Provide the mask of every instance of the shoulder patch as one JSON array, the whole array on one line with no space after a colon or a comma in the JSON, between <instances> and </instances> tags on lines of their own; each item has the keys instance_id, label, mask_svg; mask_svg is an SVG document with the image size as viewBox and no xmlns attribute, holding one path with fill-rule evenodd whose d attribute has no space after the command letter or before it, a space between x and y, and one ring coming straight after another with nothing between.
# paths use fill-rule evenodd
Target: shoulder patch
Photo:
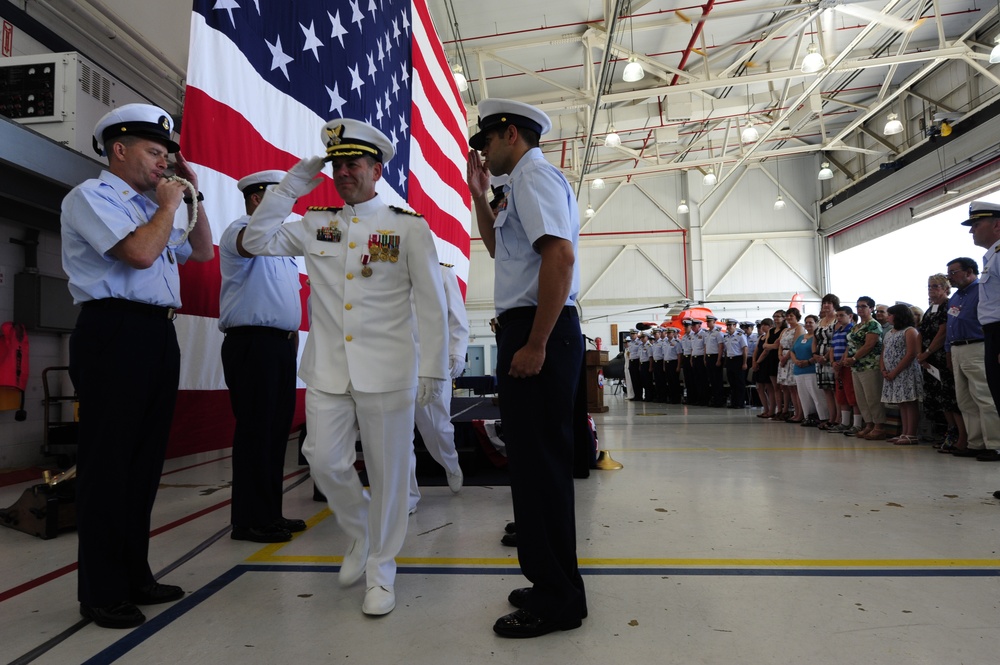
<instances>
[{"instance_id":1,"label":"shoulder patch","mask_svg":"<svg viewBox=\"0 0 1000 665\"><path fill-rule=\"evenodd\" d=\"M423 217L422 215L413 211L390 205L389 208L398 214L402 214L417 217Z\"/></svg>"},{"instance_id":2,"label":"shoulder patch","mask_svg":"<svg viewBox=\"0 0 1000 665\"><path fill-rule=\"evenodd\" d=\"M306 209L309 211L321 211L338 212L342 210L342 207L322 206L310 206Z\"/></svg>"}]
</instances>

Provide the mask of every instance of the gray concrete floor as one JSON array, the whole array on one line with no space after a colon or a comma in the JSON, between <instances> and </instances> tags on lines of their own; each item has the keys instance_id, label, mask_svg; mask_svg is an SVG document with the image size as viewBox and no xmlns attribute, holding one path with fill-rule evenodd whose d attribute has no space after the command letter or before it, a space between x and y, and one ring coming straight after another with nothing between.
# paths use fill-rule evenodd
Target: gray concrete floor
<instances>
[{"instance_id":1,"label":"gray concrete floor","mask_svg":"<svg viewBox=\"0 0 1000 665\"><path fill-rule=\"evenodd\" d=\"M453 663L900 664L995 664L1000 643L1000 504L991 494L1000 488L1000 465L938 454L928 445L898 447L755 418L759 410L710 409L634 403L609 395L609 413L595 414L601 445L626 468L577 481L579 552L588 590L589 616L580 629L522 641L503 640L490 631L494 619L510 611L505 595L523 583L513 550L499 545L503 527L511 517L508 487L467 487L454 497L446 487L425 487L419 510L412 518L396 584L397 609L377 620L361 614L362 584L341 590L335 574L347 541L324 506L312 501L309 480L285 494L285 515L306 518L311 527L288 544L266 546L220 538L163 578L191 592L179 603L147 609L148 623L132 631L111 631L80 623L75 595L75 534L44 541L7 529L0 530L0 555L5 564L0 590L0 643L4 662L71 663ZM229 450L168 461L155 510L151 557L154 570L164 569L228 526ZM0 505L10 505L29 484L0 488ZM290 452L288 485L303 477Z\"/></svg>"}]
</instances>

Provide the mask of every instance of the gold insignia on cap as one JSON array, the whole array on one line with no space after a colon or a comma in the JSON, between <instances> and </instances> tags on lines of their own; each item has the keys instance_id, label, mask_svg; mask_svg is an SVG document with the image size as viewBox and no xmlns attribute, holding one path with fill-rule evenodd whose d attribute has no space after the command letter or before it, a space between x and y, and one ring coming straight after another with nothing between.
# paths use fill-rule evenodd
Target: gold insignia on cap
<instances>
[{"instance_id":1,"label":"gold insignia on cap","mask_svg":"<svg viewBox=\"0 0 1000 665\"><path fill-rule=\"evenodd\" d=\"M338 125L331 128L327 128L326 132L328 137L327 146L335 145L339 145L342 141L343 134L345 130L345 125Z\"/></svg>"},{"instance_id":2,"label":"gold insignia on cap","mask_svg":"<svg viewBox=\"0 0 1000 665\"><path fill-rule=\"evenodd\" d=\"M159 120L159 123L163 129L169 131L169 119L165 116L161 116Z\"/></svg>"}]
</instances>

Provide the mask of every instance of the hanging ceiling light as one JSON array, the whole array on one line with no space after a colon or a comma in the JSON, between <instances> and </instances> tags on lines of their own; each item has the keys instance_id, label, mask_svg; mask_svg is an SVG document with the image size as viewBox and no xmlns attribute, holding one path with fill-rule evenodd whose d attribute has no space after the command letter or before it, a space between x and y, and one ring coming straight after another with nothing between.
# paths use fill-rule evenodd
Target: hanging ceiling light
<instances>
[{"instance_id":1,"label":"hanging ceiling light","mask_svg":"<svg viewBox=\"0 0 1000 665\"><path fill-rule=\"evenodd\" d=\"M778 194L775 201L773 205L773 210L778 211L783 210L786 206L786 205L781 194Z\"/></svg>"},{"instance_id":2,"label":"hanging ceiling light","mask_svg":"<svg viewBox=\"0 0 1000 665\"><path fill-rule=\"evenodd\" d=\"M452 66L453 75L457 87L460 92L465 92L468 88L468 82L463 72L462 65L457 63Z\"/></svg>"},{"instance_id":3,"label":"hanging ceiling light","mask_svg":"<svg viewBox=\"0 0 1000 665\"><path fill-rule=\"evenodd\" d=\"M626 82L636 82L640 80L644 77L644 70L641 64L637 60L635 56L631 56L623 72L623 80Z\"/></svg>"},{"instance_id":4,"label":"hanging ceiling light","mask_svg":"<svg viewBox=\"0 0 1000 665\"><path fill-rule=\"evenodd\" d=\"M705 174L703 180L703 184L706 186L713 186L717 184L717 177L714 172L710 172Z\"/></svg>"},{"instance_id":5,"label":"hanging ceiling light","mask_svg":"<svg viewBox=\"0 0 1000 665\"><path fill-rule=\"evenodd\" d=\"M757 141L759 137L759 134L757 130L754 126L752 120L749 118L741 133L741 139L743 143L752 143Z\"/></svg>"},{"instance_id":6,"label":"hanging ceiling light","mask_svg":"<svg viewBox=\"0 0 1000 665\"><path fill-rule=\"evenodd\" d=\"M622 142L620 136L615 131L613 127L611 127L611 131L606 136L604 145L607 147L619 147Z\"/></svg>"},{"instance_id":7,"label":"hanging ceiling light","mask_svg":"<svg viewBox=\"0 0 1000 665\"><path fill-rule=\"evenodd\" d=\"M801 67L801 71L808 74L817 72L826 66L825 60L819 52L818 47L813 41L807 48L807 53L803 60Z\"/></svg>"},{"instance_id":8,"label":"hanging ceiling light","mask_svg":"<svg viewBox=\"0 0 1000 665\"><path fill-rule=\"evenodd\" d=\"M605 186L605 181L601 178L598 177L591 181L591 189L603 189Z\"/></svg>"},{"instance_id":9,"label":"hanging ceiling light","mask_svg":"<svg viewBox=\"0 0 1000 665\"><path fill-rule=\"evenodd\" d=\"M822 162L820 170L817 177L820 180L828 180L833 178L833 173L829 166L829 162Z\"/></svg>"},{"instance_id":10,"label":"hanging ceiling light","mask_svg":"<svg viewBox=\"0 0 1000 665\"><path fill-rule=\"evenodd\" d=\"M595 216L596 212L588 202L588 205L585 211L585 217L589 219Z\"/></svg>"},{"instance_id":11,"label":"hanging ceiling light","mask_svg":"<svg viewBox=\"0 0 1000 665\"><path fill-rule=\"evenodd\" d=\"M1000 35L995 40L996 44L992 50L989 57L989 62L992 64L1000 63Z\"/></svg>"},{"instance_id":12,"label":"hanging ceiling light","mask_svg":"<svg viewBox=\"0 0 1000 665\"><path fill-rule=\"evenodd\" d=\"M687 214L689 211L689 207L684 199L681 199L676 211L680 214Z\"/></svg>"},{"instance_id":13,"label":"hanging ceiling light","mask_svg":"<svg viewBox=\"0 0 1000 665\"><path fill-rule=\"evenodd\" d=\"M884 135L888 136L902 133L903 129L903 126L896 113L889 113L887 117L887 122L883 131Z\"/></svg>"}]
</instances>

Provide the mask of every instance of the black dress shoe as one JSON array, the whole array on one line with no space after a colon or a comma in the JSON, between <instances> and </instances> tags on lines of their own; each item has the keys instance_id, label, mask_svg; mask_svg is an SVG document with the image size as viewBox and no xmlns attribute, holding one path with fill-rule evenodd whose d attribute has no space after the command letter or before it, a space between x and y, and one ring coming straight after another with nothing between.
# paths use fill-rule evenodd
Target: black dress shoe
<instances>
[{"instance_id":1,"label":"black dress shoe","mask_svg":"<svg viewBox=\"0 0 1000 665\"><path fill-rule=\"evenodd\" d=\"M976 458L985 451L981 449L961 448L952 452L952 456L959 457Z\"/></svg>"},{"instance_id":2,"label":"black dress shoe","mask_svg":"<svg viewBox=\"0 0 1000 665\"><path fill-rule=\"evenodd\" d=\"M181 599L186 593L178 586L154 583L130 593L130 601L136 605L150 605L171 602Z\"/></svg>"},{"instance_id":3,"label":"black dress shoe","mask_svg":"<svg viewBox=\"0 0 1000 665\"><path fill-rule=\"evenodd\" d=\"M526 609L530 596L533 591L532 587L517 588L509 593L508 600L513 607L520 609ZM584 608L581 615L582 618L587 618L588 614L587 609Z\"/></svg>"},{"instance_id":4,"label":"black dress shoe","mask_svg":"<svg viewBox=\"0 0 1000 665\"><path fill-rule=\"evenodd\" d=\"M516 533L512 534L506 534L502 537L501 542L504 545L510 547L517 547L517 537Z\"/></svg>"},{"instance_id":5,"label":"black dress shoe","mask_svg":"<svg viewBox=\"0 0 1000 665\"><path fill-rule=\"evenodd\" d=\"M523 609L517 609L516 611L500 618L496 621L493 627L494 632L503 637L516 638L531 638L547 634L551 632L575 629L582 625L582 620L578 618L559 621L545 619L537 616Z\"/></svg>"},{"instance_id":6,"label":"black dress shoe","mask_svg":"<svg viewBox=\"0 0 1000 665\"><path fill-rule=\"evenodd\" d=\"M282 517L272 525L293 533L305 531L307 527L305 521L298 519L290 519Z\"/></svg>"},{"instance_id":7,"label":"black dress shoe","mask_svg":"<svg viewBox=\"0 0 1000 665\"><path fill-rule=\"evenodd\" d=\"M988 449L980 451L976 458L979 461L1000 461L1000 451L992 449Z\"/></svg>"},{"instance_id":8,"label":"black dress shoe","mask_svg":"<svg viewBox=\"0 0 1000 665\"><path fill-rule=\"evenodd\" d=\"M82 604L80 606L80 612L83 617L91 620L99 626L104 628L123 629L136 627L144 623L145 617L133 603L123 600L120 604L104 607L92 607Z\"/></svg>"},{"instance_id":9,"label":"black dress shoe","mask_svg":"<svg viewBox=\"0 0 1000 665\"><path fill-rule=\"evenodd\" d=\"M292 538L291 532L283 528L274 525L263 527L242 527L234 525L231 534L231 539L265 543L289 542Z\"/></svg>"},{"instance_id":10,"label":"black dress shoe","mask_svg":"<svg viewBox=\"0 0 1000 665\"><path fill-rule=\"evenodd\" d=\"M994 498L999 499L1000 499L1000 491L995 491L993 494Z\"/></svg>"},{"instance_id":11,"label":"black dress shoe","mask_svg":"<svg viewBox=\"0 0 1000 665\"><path fill-rule=\"evenodd\" d=\"M504 531L508 534L512 534L516 533L516 522L510 522L505 525Z\"/></svg>"}]
</instances>

